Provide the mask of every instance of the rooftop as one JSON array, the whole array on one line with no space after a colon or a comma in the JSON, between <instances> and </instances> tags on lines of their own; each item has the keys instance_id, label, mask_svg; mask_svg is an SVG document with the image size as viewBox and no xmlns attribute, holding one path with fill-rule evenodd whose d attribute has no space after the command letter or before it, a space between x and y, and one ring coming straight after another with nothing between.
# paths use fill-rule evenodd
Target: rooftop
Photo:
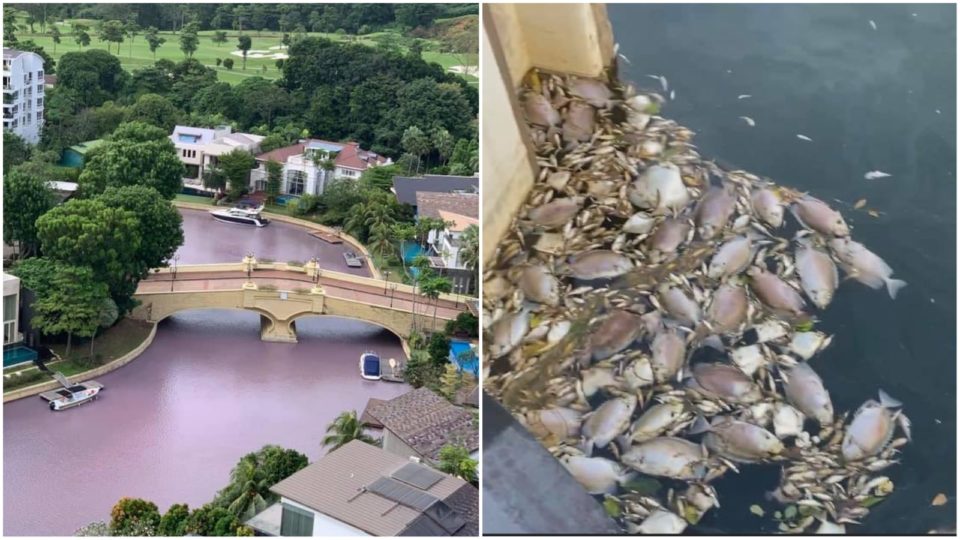
<instances>
[{"instance_id":1,"label":"rooftop","mask_svg":"<svg viewBox=\"0 0 960 540\"><path fill-rule=\"evenodd\" d=\"M273 486L271 490L279 495L372 535L383 536L430 536L443 535L478 536L478 490L462 480L409 461L377 447L354 440Z\"/></svg>"},{"instance_id":2,"label":"rooftop","mask_svg":"<svg viewBox=\"0 0 960 540\"><path fill-rule=\"evenodd\" d=\"M256 156L257 161L276 161L282 163L295 156L302 155L309 150L319 150L338 153L334 161L336 166L362 171L372 166L384 165L390 163L390 160L371 151L364 150L355 142L336 142L317 139L305 139L296 144L266 152Z\"/></svg>"},{"instance_id":3,"label":"rooftop","mask_svg":"<svg viewBox=\"0 0 960 540\"><path fill-rule=\"evenodd\" d=\"M379 406L387 401L375 398L370 398L359 420L362 426L378 429L382 429L383 425L374 417L369 413L370 409Z\"/></svg>"},{"instance_id":4,"label":"rooftop","mask_svg":"<svg viewBox=\"0 0 960 540\"><path fill-rule=\"evenodd\" d=\"M479 195L475 194L457 193L423 192L416 192L417 215L421 216L447 219L440 213L455 214L464 219L478 220L479 216Z\"/></svg>"},{"instance_id":5,"label":"rooftop","mask_svg":"<svg viewBox=\"0 0 960 540\"><path fill-rule=\"evenodd\" d=\"M441 209L438 211L440 218L447 222L453 223L453 225L449 227L449 230L456 232L462 232L472 225L479 226L479 219L466 216Z\"/></svg>"},{"instance_id":6,"label":"rooftop","mask_svg":"<svg viewBox=\"0 0 960 540\"><path fill-rule=\"evenodd\" d=\"M419 177L410 177L394 176L393 181L393 189L399 202L412 205L417 205L417 192L445 193L463 192L470 193L478 193L479 185L479 178L475 176L429 175Z\"/></svg>"},{"instance_id":7,"label":"rooftop","mask_svg":"<svg viewBox=\"0 0 960 540\"><path fill-rule=\"evenodd\" d=\"M82 142L76 145L71 146L70 149L82 155L84 155L91 150L101 145L104 141L102 138L93 140Z\"/></svg>"},{"instance_id":8,"label":"rooftop","mask_svg":"<svg viewBox=\"0 0 960 540\"><path fill-rule=\"evenodd\" d=\"M437 460L441 448L448 444L458 444L466 447L471 453L479 448L479 429L474 424L473 414L450 403L445 399L426 388L418 388L374 407L368 407L369 414L378 420L388 430L421 455L431 460Z\"/></svg>"}]
</instances>

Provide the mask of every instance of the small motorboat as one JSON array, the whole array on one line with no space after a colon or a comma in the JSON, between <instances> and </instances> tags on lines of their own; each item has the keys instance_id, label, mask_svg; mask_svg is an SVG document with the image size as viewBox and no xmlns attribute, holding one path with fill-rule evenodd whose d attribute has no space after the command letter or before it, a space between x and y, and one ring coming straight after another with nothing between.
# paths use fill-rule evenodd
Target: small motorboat
<instances>
[{"instance_id":1,"label":"small motorboat","mask_svg":"<svg viewBox=\"0 0 960 540\"><path fill-rule=\"evenodd\" d=\"M381 367L381 363L379 355L373 352L369 351L362 354L360 360L360 365L359 365L362 378L369 380L380 380L382 376Z\"/></svg>"},{"instance_id":2,"label":"small motorboat","mask_svg":"<svg viewBox=\"0 0 960 540\"><path fill-rule=\"evenodd\" d=\"M49 408L53 411L58 411L80 405L89 401L97 400L100 392L103 388L102 384L93 380L84 382L74 385L70 385L66 378L60 373L56 371L53 375L56 380L60 382L63 387L62 389L40 393L40 397L48 401Z\"/></svg>"},{"instance_id":3,"label":"small motorboat","mask_svg":"<svg viewBox=\"0 0 960 540\"><path fill-rule=\"evenodd\" d=\"M348 267L363 267L363 259L354 252L348 251L343 253L343 256Z\"/></svg>"},{"instance_id":4,"label":"small motorboat","mask_svg":"<svg viewBox=\"0 0 960 540\"><path fill-rule=\"evenodd\" d=\"M265 227L270 221L259 214L263 210L263 205L257 206L243 204L229 209L210 210L210 212L214 219L224 222L252 225L259 227Z\"/></svg>"}]
</instances>

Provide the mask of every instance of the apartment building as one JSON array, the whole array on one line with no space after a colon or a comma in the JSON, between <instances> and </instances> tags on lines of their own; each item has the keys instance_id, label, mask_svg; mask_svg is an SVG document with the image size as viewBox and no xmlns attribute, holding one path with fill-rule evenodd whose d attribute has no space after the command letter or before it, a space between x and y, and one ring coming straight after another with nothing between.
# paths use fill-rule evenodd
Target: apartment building
<instances>
[{"instance_id":1,"label":"apartment building","mask_svg":"<svg viewBox=\"0 0 960 540\"><path fill-rule=\"evenodd\" d=\"M2 70L3 98L3 128L18 135L31 145L39 142L44 120L44 98L45 92L43 59L37 54L4 47Z\"/></svg>"}]
</instances>

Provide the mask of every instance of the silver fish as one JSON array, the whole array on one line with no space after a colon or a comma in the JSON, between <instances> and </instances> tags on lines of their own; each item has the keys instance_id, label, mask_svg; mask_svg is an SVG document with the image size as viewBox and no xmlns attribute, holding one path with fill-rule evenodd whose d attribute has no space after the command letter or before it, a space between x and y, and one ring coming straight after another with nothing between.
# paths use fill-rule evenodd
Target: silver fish
<instances>
[{"instance_id":1,"label":"silver fish","mask_svg":"<svg viewBox=\"0 0 960 540\"><path fill-rule=\"evenodd\" d=\"M519 285L523 292L525 297L536 302L552 306L558 305L560 298L560 286L558 280L544 267L540 265L529 265L523 271L520 276Z\"/></svg>"},{"instance_id":2,"label":"silver fish","mask_svg":"<svg viewBox=\"0 0 960 540\"><path fill-rule=\"evenodd\" d=\"M844 269L851 277L872 288L877 289L886 286L888 293L892 299L896 298L898 291L908 284L904 281L891 278L893 270L885 261L860 243L847 238L837 238L829 242L830 247L841 262Z\"/></svg>"},{"instance_id":3,"label":"silver fish","mask_svg":"<svg viewBox=\"0 0 960 540\"><path fill-rule=\"evenodd\" d=\"M643 171L635 181L631 183L627 193L630 201L639 208L651 210L661 214L671 209L678 209L686 206L689 201L689 192L684 184L678 167L671 163L665 163L652 166Z\"/></svg>"},{"instance_id":4,"label":"silver fish","mask_svg":"<svg viewBox=\"0 0 960 540\"><path fill-rule=\"evenodd\" d=\"M568 266L570 274L575 278L588 280L613 278L629 272L633 267L633 262L625 256L609 250L591 250L574 255L570 257Z\"/></svg>"},{"instance_id":5,"label":"silver fish","mask_svg":"<svg viewBox=\"0 0 960 540\"><path fill-rule=\"evenodd\" d=\"M622 230L627 233L634 234L645 234L653 230L656 220L647 214L642 212L638 212L630 217L624 224Z\"/></svg>"},{"instance_id":6,"label":"silver fish","mask_svg":"<svg viewBox=\"0 0 960 540\"><path fill-rule=\"evenodd\" d=\"M546 127L555 126L559 124L561 120L560 115L547 98L541 94L531 92L526 94L524 101L524 108L527 120L534 124Z\"/></svg>"},{"instance_id":7,"label":"silver fish","mask_svg":"<svg viewBox=\"0 0 960 540\"><path fill-rule=\"evenodd\" d=\"M690 225L686 220L670 218L661 223L650 238L650 248L664 254L669 254L674 253L677 249L685 240L690 229Z\"/></svg>"},{"instance_id":8,"label":"silver fish","mask_svg":"<svg viewBox=\"0 0 960 540\"><path fill-rule=\"evenodd\" d=\"M660 383L670 382L676 376L683 366L686 354L686 348L684 340L673 331L665 330L657 334L651 345L652 356L650 363L656 381Z\"/></svg>"},{"instance_id":9,"label":"silver fish","mask_svg":"<svg viewBox=\"0 0 960 540\"><path fill-rule=\"evenodd\" d=\"M609 105L612 97L612 93L606 84L596 79L584 78L576 78L569 84L569 89L572 95L579 97L593 106L597 108L603 108Z\"/></svg>"},{"instance_id":10,"label":"silver fish","mask_svg":"<svg viewBox=\"0 0 960 540\"><path fill-rule=\"evenodd\" d=\"M709 424L701 415L691 429L690 434L707 433L703 440L705 446L711 451L735 462L748 463L757 462L780 454L784 449L782 442L772 433L765 429L750 423L723 416L716 416Z\"/></svg>"},{"instance_id":11,"label":"silver fish","mask_svg":"<svg viewBox=\"0 0 960 540\"><path fill-rule=\"evenodd\" d=\"M661 435L673 426L676 421L684 414L685 408L683 402L675 401L654 405L644 412L630 427L630 437L633 442L641 442L652 439Z\"/></svg>"},{"instance_id":12,"label":"silver fish","mask_svg":"<svg viewBox=\"0 0 960 540\"><path fill-rule=\"evenodd\" d=\"M820 309L825 309L830 303L839 284L838 271L831 257L825 252L817 248L807 239L801 239L795 253L796 268L800 278L801 286L809 299Z\"/></svg>"},{"instance_id":13,"label":"silver fish","mask_svg":"<svg viewBox=\"0 0 960 540\"><path fill-rule=\"evenodd\" d=\"M696 390L733 402L748 404L758 401L762 398L762 392L753 380L736 367L727 364L711 363L702 363L694 366L691 370L692 378L687 381L688 386Z\"/></svg>"},{"instance_id":14,"label":"silver fish","mask_svg":"<svg viewBox=\"0 0 960 540\"><path fill-rule=\"evenodd\" d=\"M840 213L829 207L826 203L812 197L806 196L795 201L790 210L803 227L808 228L825 235L845 237L850 235L850 230Z\"/></svg>"},{"instance_id":15,"label":"silver fish","mask_svg":"<svg viewBox=\"0 0 960 540\"><path fill-rule=\"evenodd\" d=\"M759 267L754 266L748 270L747 274L751 277L750 285L751 289L764 304L775 311L797 316L804 315L805 303L799 293L777 276Z\"/></svg>"},{"instance_id":16,"label":"silver fish","mask_svg":"<svg viewBox=\"0 0 960 540\"><path fill-rule=\"evenodd\" d=\"M658 289L658 295L661 302L669 315L684 324L694 326L701 321L701 313L699 305L696 301L687 296L680 288L664 283Z\"/></svg>"},{"instance_id":17,"label":"silver fish","mask_svg":"<svg viewBox=\"0 0 960 540\"><path fill-rule=\"evenodd\" d=\"M581 429L583 440L583 449L586 455L590 456L594 447L605 447L629 427L631 417L637 404L637 398L631 395L612 398L606 401L587 417Z\"/></svg>"},{"instance_id":18,"label":"silver fish","mask_svg":"<svg viewBox=\"0 0 960 540\"><path fill-rule=\"evenodd\" d=\"M830 396L818 374L805 362L801 362L791 368L782 368L785 380L784 385L784 392L788 402L802 412L805 416L815 419L823 426L830 425L834 419L834 411Z\"/></svg>"},{"instance_id":19,"label":"silver fish","mask_svg":"<svg viewBox=\"0 0 960 540\"><path fill-rule=\"evenodd\" d=\"M711 260L708 270L708 277L715 279L720 279L724 277L737 274L743 271L751 262L753 251L751 240L746 236L741 235L733 238L721 245Z\"/></svg>"},{"instance_id":20,"label":"silver fish","mask_svg":"<svg viewBox=\"0 0 960 540\"><path fill-rule=\"evenodd\" d=\"M856 413L844 436L841 450L844 461L851 462L861 460L875 455L885 448L892 438L896 427L896 420L890 409L895 409L901 407L901 403L880 390L879 395L879 402L871 399L864 403Z\"/></svg>"},{"instance_id":21,"label":"silver fish","mask_svg":"<svg viewBox=\"0 0 960 540\"><path fill-rule=\"evenodd\" d=\"M711 187L697 206L696 215L697 230L702 239L712 239L723 230L727 222L735 210L736 198L725 189L718 187Z\"/></svg>"},{"instance_id":22,"label":"silver fish","mask_svg":"<svg viewBox=\"0 0 960 540\"><path fill-rule=\"evenodd\" d=\"M570 104L565 116L562 127L563 135L563 139L568 142L572 141L583 142L590 140L595 126L595 109L588 104L575 101Z\"/></svg>"},{"instance_id":23,"label":"silver fish","mask_svg":"<svg viewBox=\"0 0 960 540\"><path fill-rule=\"evenodd\" d=\"M783 225L784 211L782 203L778 195L771 189L764 188L756 191L751 197L751 205L755 213L765 222L772 227L778 228Z\"/></svg>"},{"instance_id":24,"label":"silver fish","mask_svg":"<svg viewBox=\"0 0 960 540\"><path fill-rule=\"evenodd\" d=\"M618 485L633 477L635 473L628 472L625 468L615 461L600 457L567 456L560 461L570 474L592 495L611 494L615 492Z\"/></svg>"},{"instance_id":25,"label":"silver fish","mask_svg":"<svg viewBox=\"0 0 960 540\"><path fill-rule=\"evenodd\" d=\"M621 456L621 461L628 466L644 474L688 481L701 480L707 473L708 456L701 446L683 439L672 437L658 437L636 445Z\"/></svg>"},{"instance_id":26,"label":"silver fish","mask_svg":"<svg viewBox=\"0 0 960 540\"><path fill-rule=\"evenodd\" d=\"M529 311L525 309L519 312L505 315L492 326L492 343L489 348L491 354L494 359L502 357L509 353L520 344L529 329Z\"/></svg>"},{"instance_id":27,"label":"silver fish","mask_svg":"<svg viewBox=\"0 0 960 540\"><path fill-rule=\"evenodd\" d=\"M643 328L643 322L640 315L623 310L615 310L608 316L590 336L590 347L594 361L609 357L626 348L638 338Z\"/></svg>"},{"instance_id":28,"label":"silver fish","mask_svg":"<svg viewBox=\"0 0 960 540\"><path fill-rule=\"evenodd\" d=\"M748 311L748 300L744 287L727 283L720 286L713 295L706 313L707 319L715 333L726 333L734 331L745 321Z\"/></svg>"},{"instance_id":29,"label":"silver fish","mask_svg":"<svg viewBox=\"0 0 960 540\"><path fill-rule=\"evenodd\" d=\"M581 209L584 202L583 197L566 197L556 199L528 211L527 216L529 220L536 224L549 229L553 229L561 227L571 221Z\"/></svg>"}]
</instances>

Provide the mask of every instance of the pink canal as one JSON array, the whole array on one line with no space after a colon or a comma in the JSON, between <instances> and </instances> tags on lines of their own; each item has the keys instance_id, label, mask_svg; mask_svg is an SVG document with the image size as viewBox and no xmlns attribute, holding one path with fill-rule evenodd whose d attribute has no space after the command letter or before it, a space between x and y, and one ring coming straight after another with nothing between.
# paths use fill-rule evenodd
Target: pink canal
<instances>
[{"instance_id":1,"label":"pink canal","mask_svg":"<svg viewBox=\"0 0 960 540\"><path fill-rule=\"evenodd\" d=\"M105 385L101 400L65 411L52 413L38 396L4 404L4 506L3 533L7 535L68 535L89 522L109 519L110 508L121 496L140 497L154 501L163 513L173 503L187 503L192 507L208 502L228 483L230 470L241 456L269 443L303 451L312 462L323 454L320 443L327 425L343 410L362 412L369 398L389 399L408 391L407 385L365 381L359 377L358 360L365 350L377 350L384 359L404 357L398 337L381 328L353 320L310 316L297 321L299 344L261 343L258 314L227 310L200 310L180 313L160 323L155 341L135 362L97 379ZM277 223L256 231L241 226L211 223L199 212L186 212L184 228L187 241L181 252L180 264L237 260L251 247L276 260L307 259L311 253L321 254L326 267L342 269L337 258L344 248L323 243L295 227Z\"/></svg>"}]
</instances>

